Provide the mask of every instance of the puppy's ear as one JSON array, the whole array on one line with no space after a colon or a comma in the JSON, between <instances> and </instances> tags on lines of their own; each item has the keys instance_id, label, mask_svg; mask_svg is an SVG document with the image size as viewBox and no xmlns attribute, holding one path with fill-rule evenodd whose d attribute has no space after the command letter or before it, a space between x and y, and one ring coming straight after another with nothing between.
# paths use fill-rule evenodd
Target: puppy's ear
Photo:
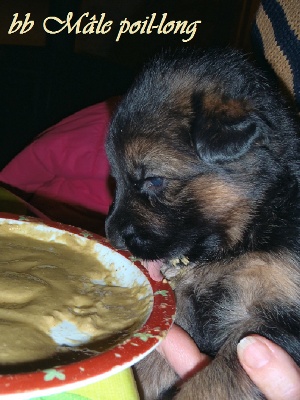
<instances>
[{"instance_id":1,"label":"puppy's ear","mask_svg":"<svg viewBox=\"0 0 300 400\"><path fill-rule=\"evenodd\" d=\"M193 105L195 116L191 129L191 136L193 143L200 158L209 163L230 161L238 158L245 154L250 148L252 144L260 135L261 130L259 126L261 122L246 101L235 99L231 99L213 94L207 95L195 95L193 98Z\"/></svg>"}]
</instances>

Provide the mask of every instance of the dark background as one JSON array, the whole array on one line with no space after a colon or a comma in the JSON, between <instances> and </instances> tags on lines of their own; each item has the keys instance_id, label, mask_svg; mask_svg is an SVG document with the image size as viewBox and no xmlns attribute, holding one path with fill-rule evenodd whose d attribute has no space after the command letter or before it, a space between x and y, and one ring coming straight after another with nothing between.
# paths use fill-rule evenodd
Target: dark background
<instances>
[{"instance_id":1,"label":"dark background","mask_svg":"<svg viewBox=\"0 0 300 400\"><path fill-rule=\"evenodd\" d=\"M64 117L87 106L104 100L109 97L125 93L144 62L163 48L232 46L251 52L249 32L259 0L121 0L9 0L0 0L0 84L1 90L0 111L0 170L38 134ZM115 41L120 21L126 17L131 22L143 20L155 11L158 22L164 12L168 14L167 21L174 20L202 21L193 40L183 44L181 34L158 35L155 31L148 35L123 35L119 42ZM106 20L113 20L113 30L105 35L95 35L69 34L65 31L55 35L46 34L42 27L43 20L49 16L55 16L65 20L69 11L74 11L73 23L85 12L90 12L89 18L96 14L99 19L102 12L106 12ZM24 20L26 13L30 13L30 20L35 20L35 25L29 32L22 35L18 32L8 36L8 31L15 13L19 13L19 19Z\"/></svg>"}]
</instances>

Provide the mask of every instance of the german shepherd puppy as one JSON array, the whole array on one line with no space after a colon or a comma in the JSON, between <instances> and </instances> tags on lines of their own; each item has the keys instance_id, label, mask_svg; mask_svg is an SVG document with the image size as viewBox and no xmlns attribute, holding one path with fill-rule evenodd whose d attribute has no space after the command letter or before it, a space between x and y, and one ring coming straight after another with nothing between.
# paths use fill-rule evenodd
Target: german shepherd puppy
<instances>
[{"instance_id":1,"label":"german shepherd puppy","mask_svg":"<svg viewBox=\"0 0 300 400\"><path fill-rule=\"evenodd\" d=\"M299 165L300 155L296 120L276 91L272 90L266 78L240 54L232 50L213 50L207 52L159 56L144 70L120 105L112 121L107 141L107 153L117 185L115 200L106 222L106 233L112 244L119 248L126 248L138 258L163 264L163 273L174 285L178 308L175 322L188 332L202 352L211 356L214 360L208 366L174 391L167 390L175 385L177 377L158 353L154 352L137 366L137 373L142 385L145 399L169 398L174 395L176 399L237 400L264 399L263 395L247 377L237 359L237 345L241 338L251 333L263 335L283 347L300 366L300 174Z\"/></svg>"}]
</instances>

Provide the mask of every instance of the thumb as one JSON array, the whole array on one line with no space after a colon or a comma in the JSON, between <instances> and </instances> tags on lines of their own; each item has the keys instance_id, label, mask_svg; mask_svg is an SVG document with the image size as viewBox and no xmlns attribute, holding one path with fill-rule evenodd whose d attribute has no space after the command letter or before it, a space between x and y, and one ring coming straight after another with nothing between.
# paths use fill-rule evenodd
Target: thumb
<instances>
[{"instance_id":1,"label":"thumb","mask_svg":"<svg viewBox=\"0 0 300 400\"><path fill-rule=\"evenodd\" d=\"M263 337L254 335L243 338L238 344L237 349L239 359L244 369L251 379L262 392L268 400L300 400L300 369L286 352L277 345Z\"/></svg>"}]
</instances>

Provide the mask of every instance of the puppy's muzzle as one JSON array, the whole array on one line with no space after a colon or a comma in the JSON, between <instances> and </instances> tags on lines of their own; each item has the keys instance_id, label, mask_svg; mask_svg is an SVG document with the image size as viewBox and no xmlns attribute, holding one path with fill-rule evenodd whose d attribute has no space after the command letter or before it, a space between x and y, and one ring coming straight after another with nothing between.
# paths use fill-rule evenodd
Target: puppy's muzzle
<instances>
[{"instance_id":1,"label":"puppy's muzzle","mask_svg":"<svg viewBox=\"0 0 300 400\"><path fill-rule=\"evenodd\" d=\"M110 207L108 215L105 222L105 228L106 236L114 247L121 250L125 250L126 248L125 242L121 233L120 234L119 226L118 226L120 221L115 216L114 212L115 206L115 205L114 201Z\"/></svg>"}]
</instances>

